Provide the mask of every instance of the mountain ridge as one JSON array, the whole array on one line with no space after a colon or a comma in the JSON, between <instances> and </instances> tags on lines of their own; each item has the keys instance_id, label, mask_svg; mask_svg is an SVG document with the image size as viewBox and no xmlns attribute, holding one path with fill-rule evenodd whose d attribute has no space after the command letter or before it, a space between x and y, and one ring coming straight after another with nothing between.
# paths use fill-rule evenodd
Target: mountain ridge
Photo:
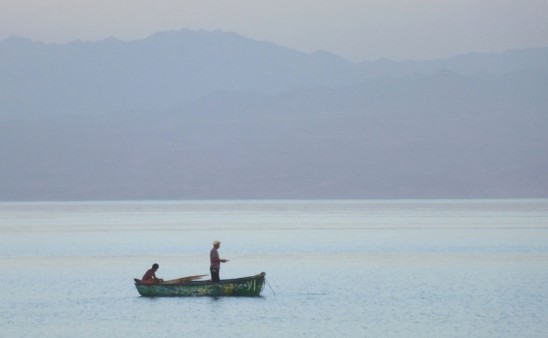
<instances>
[{"instance_id":1,"label":"mountain ridge","mask_svg":"<svg viewBox=\"0 0 548 338\"><path fill-rule=\"evenodd\" d=\"M183 31L157 33L143 39L126 42L110 39L93 42L76 41L66 44L47 44L19 38L13 38L0 41L0 114L41 114L45 111L51 114L91 114L120 110L163 109L216 92L225 90L256 91L271 94L303 88L311 88L319 86L334 87L349 85L373 78L410 76L416 74L430 75L446 70L464 74L464 67L471 73L481 72L500 73L530 69L548 69L548 48L521 50L498 54L476 54L432 61L372 61L353 63L328 52L304 53L267 42L252 40L233 33L183 30Z\"/></svg>"},{"instance_id":2,"label":"mountain ridge","mask_svg":"<svg viewBox=\"0 0 548 338\"><path fill-rule=\"evenodd\" d=\"M177 32L130 44L113 40L96 43L76 42L58 47L14 39L0 44L0 201L73 200L189 199L226 199L433 198L548 198L548 95L548 68L541 57L548 49L536 49L489 56L420 63L406 62L351 63L329 53L303 53L268 43L252 43L234 34L205 34L216 43L203 45L203 51L183 42L183 34ZM191 38L201 40L205 32L193 32ZM196 88L185 97L182 93L193 84ZM10 45L21 45L7 54ZM27 47L36 51L21 54Z\"/></svg>"}]
</instances>

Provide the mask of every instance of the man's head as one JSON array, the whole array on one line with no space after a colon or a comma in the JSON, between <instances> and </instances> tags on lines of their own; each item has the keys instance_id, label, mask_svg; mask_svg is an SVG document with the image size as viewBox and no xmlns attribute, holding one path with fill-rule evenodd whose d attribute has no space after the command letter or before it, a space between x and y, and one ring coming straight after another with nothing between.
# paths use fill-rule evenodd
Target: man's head
<instances>
[{"instance_id":1,"label":"man's head","mask_svg":"<svg viewBox=\"0 0 548 338\"><path fill-rule=\"evenodd\" d=\"M216 240L213 242L213 246L216 248L219 248L221 243L220 241Z\"/></svg>"},{"instance_id":2,"label":"man's head","mask_svg":"<svg viewBox=\"0 0 548 338\"><path fill-rule=\"evenodd\" d=\"M152 265L152 269L155 271L158 270L159 266L157 263L155 263Z\"/></svg>"}]
</instances>

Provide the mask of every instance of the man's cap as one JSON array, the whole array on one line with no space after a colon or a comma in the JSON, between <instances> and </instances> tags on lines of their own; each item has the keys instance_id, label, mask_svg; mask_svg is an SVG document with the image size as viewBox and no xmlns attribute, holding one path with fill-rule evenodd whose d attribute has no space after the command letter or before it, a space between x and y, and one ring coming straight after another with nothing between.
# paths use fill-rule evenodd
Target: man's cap
<instances>
[{"instance_id":1,"label":"man's cap","mask_svg":"<svg viewBox=\"0 0 548 338\"><path fill-rule=\"evenodd\" d=\"M221 244L221 242L217 240L216 239L213 243L213 245Z\"/></svg>"}]
</instances>

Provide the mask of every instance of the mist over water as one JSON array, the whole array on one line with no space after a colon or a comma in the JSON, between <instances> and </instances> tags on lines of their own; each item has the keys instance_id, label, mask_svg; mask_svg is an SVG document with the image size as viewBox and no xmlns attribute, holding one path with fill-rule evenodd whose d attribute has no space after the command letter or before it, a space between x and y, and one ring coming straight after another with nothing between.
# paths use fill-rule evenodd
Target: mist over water
<instances>
[{"instance_id":1,"label":"mist over water","mask_svg":"<svg viewBox=\"0 0 548 338\"><path fill-rule=\"evenodd\" d=\"M365 336L380 337L436 336L441 337L543 337L548 330L548 269L548 200L484 200L462 201L436 200L356 201L222 201L178 202L0 203L0 283L2 335L8 337L54 336L59 337L195 336L260 337L298 336L303 337ZM208 274L208 250L215 239L222 240L220 256L231 260L222 266L221 278L245 276L265 271L268 282L260 298L144 298L139 296L132 283L133 278L139 278L152 263L160 263L158 275L167 279L196 274Z\"/></svg>"}]
</instances>

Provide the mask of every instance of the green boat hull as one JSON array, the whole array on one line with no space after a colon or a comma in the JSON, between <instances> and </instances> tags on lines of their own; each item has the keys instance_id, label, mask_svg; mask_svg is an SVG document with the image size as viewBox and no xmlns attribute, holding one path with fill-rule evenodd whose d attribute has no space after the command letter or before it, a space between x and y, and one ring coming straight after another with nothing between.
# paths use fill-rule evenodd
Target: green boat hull
<instances>
[{"instance_id":1,"label":"green boat hull","mask_svg":"<svg viewBox=\"0 0 548 338\"><path fill-rule=\"evenodd\" d=\"M179 284L142 284L139 280L135 280L135 285L140 295L146 297L187 297L202 296L219 297L226 296L255 297L259 296L264 287L265 277L265 273L263 272L254 276L222 280L216 283L209 281L192 281Z\"/></svg>"}]
</instances>

